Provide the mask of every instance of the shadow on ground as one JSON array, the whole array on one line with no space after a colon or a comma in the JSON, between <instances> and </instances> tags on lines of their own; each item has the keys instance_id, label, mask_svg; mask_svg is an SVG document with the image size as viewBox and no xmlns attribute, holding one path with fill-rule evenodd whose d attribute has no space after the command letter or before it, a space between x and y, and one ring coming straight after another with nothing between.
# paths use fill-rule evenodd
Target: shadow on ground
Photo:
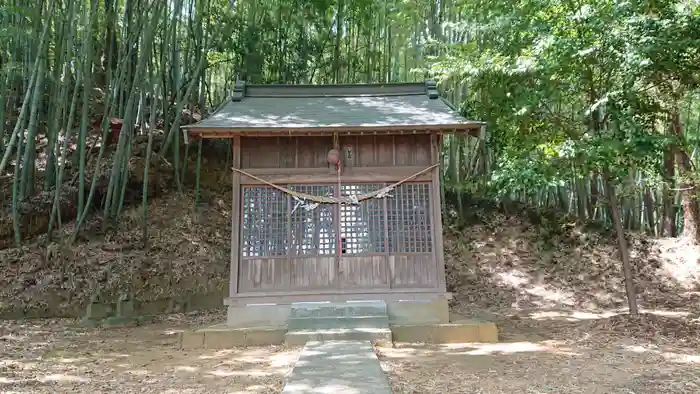
<instances>
[{"instance_id":1,"label":"shadow on ground","mask_svg":"<svg viewBox=\"0 0 700 394\"><path fill-rule=\"evenodd\" d=\"M501 321L510 320L562 321L618 329L647 337L654 335L681 339L685 336L697 336L700 307L700 267L697 256L677 240L655 240L642 235L628 235L631 248L633 272L638 302L643 313L638 319L626 316L627 300L616 238L611 232L572 221L563 216L546 215L539 218L527 210L511 215L482 203L469 206L469 217L459 219L452 211L445 223L445 248L448 290L453 293L452 308L459 313Z\"/></svg>"},{"instance_id":2,"label":"shadow on ground","mask_svg":"<svg viewBox=\"0 0 700 394\"><path fill-rule=\"evenodd\" d=\"M0 392L54 393L58 392L123 393L228 393L246 394L277 393L281 391L286 376L297 359L299 349L281 347L237 348L218 351L208 350L181 351L178 345L178 333L187 328L220 320L223 316L217 312L208 317L200 314L163 316L160 321L148 326L105 330L80 328L73 320L49 320L18 322L2 322L0 353Z\"/></svg>"},{"instance_id":3,"label":"shadow on ground","mask_svg":"<svg viewBox=\"0 0 700 394\"><path fill-rule=\"evenodd\" d=\"M472 344L433 346L407 345L392 349L380 349L379 354L383 367L388 374L395 393L537 393L610 394L695 393L700 387L700 353L695 352L610 342L605 349L584 342L547 340L542 341L523 341L494 344Z\"/></svg>"}]
</instances>

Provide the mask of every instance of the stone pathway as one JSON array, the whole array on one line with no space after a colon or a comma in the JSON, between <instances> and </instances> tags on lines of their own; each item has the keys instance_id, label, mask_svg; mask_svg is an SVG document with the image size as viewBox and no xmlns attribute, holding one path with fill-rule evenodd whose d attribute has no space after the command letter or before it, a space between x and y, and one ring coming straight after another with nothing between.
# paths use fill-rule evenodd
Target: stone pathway
<instances>
[{"instance_id":1,"label":"stone pathway","mask_svg":"<svg viewBox=\"0 0 700 394\"><path fill-rule=\"evenodd\" d=\"M330 341L328 342L308 342L304 348L288 379L282 394L319 394L323 393L344 394L391 394L391 389L387 377L381 367L370 341Z\"/></svg>"}]
</instances>

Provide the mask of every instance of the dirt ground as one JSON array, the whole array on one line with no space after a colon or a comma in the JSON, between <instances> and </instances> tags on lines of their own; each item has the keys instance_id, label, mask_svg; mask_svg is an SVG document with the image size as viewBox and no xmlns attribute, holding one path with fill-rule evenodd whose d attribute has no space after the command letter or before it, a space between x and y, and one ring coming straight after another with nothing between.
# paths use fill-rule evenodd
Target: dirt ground
<instances>
[{"instance_id":1,"label":"dirt ground","mask_svg":"<svg viewBox=\"0 0 700 394\"><path fill-rule=\"evenodd\" d=\"M691 330L676 338L656 325L668 327L674 318L681 322L674 332L693 323L687 315L660 316L649 314L637 322L625 317L557 315L532 312L529 316L498 321L502 341L497 344L423 345L403 344L393 348L378 348L377 352L391 382L394 394L443 393L538 393L635 394L700 393L700 335ZM0 323L0 393L206 393L238 394L281 393L286 376L299 356L299 348L269 347L222 350L180 350L177 346L177 333L184 329L220 322L223 318L223 310L206 314L170 315L143 326L127 328L87 329L70 320L50 320Z\"/></svg>"},{"instance_id":2,"label":"dirt ground","mask_svg":"<svg viewBox=\"0 0 700 394\"><path fill-rule=\"evenodd\" d=\"M521 320L513 322L498 322L502 337L499 344L470 344L423 346L415 345L403 345L393 349L379 349L383 367L388 374L395 394L441 393L500 394L510 393L527 394L543 393L570 394L637 394L700 393L700 348L679 342L671 344L658 337L656 342L625 335L625 328L612 327L611 321L533 321Z\"/></svg>"},{"instance_id":3,"label":"dirt ground","mask_svg":"<svg viewBox=\"0 0 700 394\"><path fill-rule=\"evenodd\" d=\"M501 334L500 343L433 346L407 345L376 350L396 394L413 393L632 394L700 393L700 250L673 240L656 240L632 233L630 240L635 286L642 316L634 319L622 313L627 303L615 238L608 232L594 232L570 223L535 225L525 218L486 212L480 220L465 227L447 223L445 245L448 290L453 294L452 308L456 313L495 321ZM128 328L88 329L70 320L47 320L26 322L0 321L0 393L220 393L235 394L280 393L300 350L275 347L206 351L179 351L176 335L182 330L224 321L223 311L207 313L165 316L144 326ZM197 276L207 285L215 278L225 278L228 256L226 232L225 197L215 199L205 211L192 209L193 201L191 196L156 200L148 213L154 223L149 254L143 259L138 250L120 253L83 243L64 260L85 262L70 268L87 284L116 258L125 274L109 276L106 289L116 293L121 282L136 272L166 279L162 289L139 288L142 294L168 294L181 291L169 283ZM38 255L18 250L4 261L9 264L3 272L19 272L28 277L54 278L53 286L28 286L16 276L5 277L7 286L0 286L3 302L48 300L66 292L43 292L65 286L53 273L62 260L36 267ZM140 238L138 211L133 210L125 215L125 227L133 230L117 232L105 242L129 246ZM91 296L91 291L70 291L72 299ZM76 259L71 256L86 256L81 251L91 252L90 258Z\"/></svg>"},{"instance_id":4,"label":"dirt ground","mask_svg":"<svg viewBox=\"0 0 700 394\"><path fill-rule=\"evenodd\" d=\"M223 313L202 315L170 315L157 322L138 327L113 329L82 329L72 320L51 320L27 322L0 322L0 393L9 394L24 393L103 393L214 394L218 393L237 394L281 393L285 377L298 357L299 349L286 349L282 347L266 347L215 351L209 350L179 350L177 344L177 333L184 329L222 321Z\"/></svg>"}]
</instances>

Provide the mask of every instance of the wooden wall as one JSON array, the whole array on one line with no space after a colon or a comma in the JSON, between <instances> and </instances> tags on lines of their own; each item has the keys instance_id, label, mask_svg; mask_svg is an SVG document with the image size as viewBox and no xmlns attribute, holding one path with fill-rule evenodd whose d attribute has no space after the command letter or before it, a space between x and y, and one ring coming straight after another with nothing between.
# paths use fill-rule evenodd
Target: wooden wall
<instances>
[{"instance_id":1,"label":"wooden wall","mask_svg":"<svg viewBox=\"0 0 700 394\"><path fill-rule=\"evenodd\" d=\"M432 253L414 253L348 256L278 257L241 258L237 247L233 246L232 269L232 296L237 293L250 294L262 294L269 292L312 293L316 291L333 291L345 293L385 289L389 292L402 289L444 291L444 266L441 248L436 245ZM419 134L401 135L367 135L338 137L343 159L342 182L363 183L396 182L425 169L438 161L439 138L435 135ZM304 183L308 184L336 183L337 175L327 162L327 152L333 148L333 137L300 137L242 137L240 147L240 168L253 175L277 184ZM441 222L434 217L440 212L439 172L435 169L412 180L431 183L432 217L435 227L431 230L434 244L441 243ZM249 185L262 183L243 174L240 183Z\"/></svg>"},{"instance_id":2,"label":"wooden wall","mask_svg":"<svg viewBox=\"0 0 700 394\"><path fill-rule=\"evenodd\" d=\"M282 258L262 258L242 259L240 267L240 292L333 290L346 291L350 290L361 291L365 289L397 289L434 288L437 283L435 254L426 254L409 254L385 256L361 256L341 257L339 265L334 256L297 258L288 259Z\"/></svg>"},{"instance_id":3,"label":"wooden wall","mask_svg":"<svg viewBox=\"0 0 700 394\"><path fill-rule=\"evenodd\" d=\"M242 138L241 156L241 168L246 169L254 168L265 169L292 169L327 168L327 152L333 148L333 137L328 136L316 137L301 136L303 137L278 137ZM351 136L339 137L339 142L343 152L343 165L348 168L361 167L429 166L431 162L431 153L430 136L426 134L417 134L413 135L401 135ZM347 156L348 147L351 151L351 157Z\"/></svg>"}]
</instances>

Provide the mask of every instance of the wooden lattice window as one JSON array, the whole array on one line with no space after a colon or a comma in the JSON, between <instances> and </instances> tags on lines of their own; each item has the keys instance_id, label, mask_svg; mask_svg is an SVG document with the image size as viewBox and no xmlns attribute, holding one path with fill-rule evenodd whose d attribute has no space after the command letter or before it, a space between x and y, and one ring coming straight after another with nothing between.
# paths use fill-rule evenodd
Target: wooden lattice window
<instances>
[{"instance_id":1,"label":"wooden lattice window","mask_svg":"<svg viewBox=\"0 0 700 394\"><path fill-rule=\"evenodd\" d=\"M398 186L393 192L393 197L387 200L388 237L389 253L432 253L432 243L430 214L429 183L409 183Z\"/></svg>"},{"instance_id":2,"label":"wooden lattice window","mask_svg":"<svg viewBox=\"0 0 700 394\"><path fill-rule=\"evenodd\" d=\"M288 255L288 200L286 194L269 187L244 187L242 195L242 257L283 256Z\"/></svg>"},{"instance_id":3,"label":"wooden lattice window","mask_svg":"<svg viewBox=\"0 0 700 394\"><path fill-rule=\"evenodd\" d=\"M322 204L312 210L307 211L292 199L291 226L291 254L296 256L309 255L336 255L337 235L334 217L335 205ZM331 185L297 185L289 188L302 193L318 196L325 196L332 197L335 192L335 187Z\"/></svg>"},{"instance_id":4,"label":"wooden lattice window","mask_svg":"<svg viewBox=\"0 0 700 394\"><path fill-rule=\"evenodd\" d=\"M352 255L369 253L370 254L380 254L385 252L385 235L384 202L379 199L368 199L357 205L341 205L341 218L340 225L342 248L343 254ZM372 184L346 184L341 186L341 192L343 196L356 195L367 193L380 189L384 185Z\"/></svg>"},{"instance_id":5,"label":"wooden lattice window","mask_svg":"<svg viewBox=\"0 0 700 394\"><path fill-rule=\"evenodd\" d=\"M391 192L392 196L385 199L368 199L357 205L341 205L321 204L313 210L306 210L290 196L271 187L259 186L243 186L242 199L241 248L243 257L333 256L338 254L338 230L341 238L341 254L347 255L398 253L431 253L432 247L429 183L410 183L399 186ZM300 192L318 196L335 196L336 185L296 185L289 188ZM383 184L342 184L340 190L343 196L362 194L380 189Z\"/></svg>"}]
</instances>

